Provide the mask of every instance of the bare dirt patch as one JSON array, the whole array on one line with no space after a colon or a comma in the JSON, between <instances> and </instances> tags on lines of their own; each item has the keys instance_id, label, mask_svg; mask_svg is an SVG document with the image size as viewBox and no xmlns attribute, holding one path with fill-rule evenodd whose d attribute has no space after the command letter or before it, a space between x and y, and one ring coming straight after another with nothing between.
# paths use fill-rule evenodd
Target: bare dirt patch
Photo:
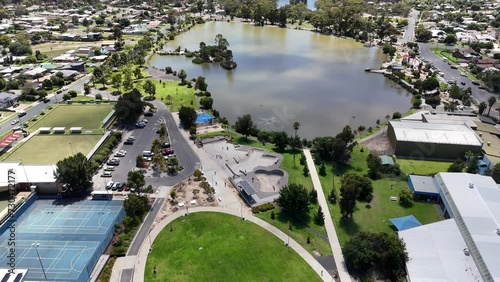
<instances>
[{"instance_id":1,"label":"bare dirt patch","mask_svg":"<svg viewBox=\"0 0 500 282\"><path fill-rule=\"evenodd\" d=\"M180 210L188 210L185 208L200 206L218 206L218 201L214 198L212 194L207 194L204 189L201 185L202 181L196 181L194 177L190 177L189 179L178 184L171 189L176 192L174 197L172 197L172 192L164 203L155 221L157 223L161 221L168 216ZM195 203L191 201L197 202Z\"/></svg>"},{"instance_id":2,"label":"bare dirt patch","mask_svg":"<svg viewBox=\"0 0 500 282\"><path fill-rule=\"evenodd\" d=\"M371 152L378 155L385 154L389 155L393 154L393 149L388 138L386 134L382 133L361 143L362 144L366 146L370 151Z\"/></svg>"}]
</instances>

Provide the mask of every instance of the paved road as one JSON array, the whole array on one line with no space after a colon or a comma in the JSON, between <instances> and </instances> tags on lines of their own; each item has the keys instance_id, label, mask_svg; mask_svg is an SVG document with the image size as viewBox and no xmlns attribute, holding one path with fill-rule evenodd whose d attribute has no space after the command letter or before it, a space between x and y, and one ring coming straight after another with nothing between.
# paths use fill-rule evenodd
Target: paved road
<instances>
[{"instance_id":1,"label":"paved road","mask_svg":"<svg viewBox=\"0 0 500 282\"><path fill-rule=\"evenodd\" d=\"M156 187L161 186L172 186L186 179L193 174L200 160L191 147L182 136L180 130L183 130L175 121L172 115L161 101L153 101L152 103L157 107L157 111L155 115L151 117L147 117L148 123L145 128L139 128L124 132L123 142L130 136L134 136L136 140L133 145L126 145L120 144L115 152L122 149L128 151L125 157L120 158L120 165L115 168L112 179L106 178L99 179L101 172L94 178L94 182L99 184L95 186L97 190L102 190L106 182L111 180L116 181L126 181L128 173L135 167L137 155L142 155L143 151L150 151L153 140L159 136L155 133L161 123L165 123L168 130L171 145L180 163L185 169L173 176L170 176L165 173L160 174L159 177L146 177L146 184Z\"/></svg>"},{"instance_id":2,"label":"paved road","mask_svg":"<svg viewBox=\"0 0 500 282\"><path fill-rule=\"evenodd\" d=\"M488 98L496 94L478 88L478 86L472 84L470 78L466 77L460 76L460 71L456 69L452 69L442 58L433 53L432 53L431 49L436 47L435 44L427 43L420 43L419 46L420 51L420 55L429 61L435 67L440 71L444 73L445 80L456 80L457 83L464 82L466 87L471 87L472 91L472 96L480 102L487 102ZM492 108L498 107L498 103ZM498 113L495 114L498 115Z\"/></svg>"},{"instance_id":3,"label":"paved road","mask_svg":"<svg viewBox=\"0 0 500 282\"><path fill-rule=\"evenodd\" d=\"M325 228L327 232L328 237L330 246L332 250L333 256L340 280L340 281L345 282L352 281L347 268L343 255L339 241L331 215L328 206L325 195L321 185L313 159L309 149L304 149L303 151L306 158L307 163L311 176L314 188L317 192L318 197L318 201L324 213L325 217Z\"/></svg>"},{"instance_id":4,"label":"paved road","mask_svg":"<svg viewBox=\"0 0 500 282\"><path fill-rule=\"evenodd\" d=\"M141 245L145 242L149 243L149 240L146 240L146 237L149 233L152 225L158 213L163 205L165 198L157 198L153 204L147 216L144 220L132 243L127 252L127 256L134 256L138 254L140 249Z\"/></svg>"},{"instance_id":5,"label":"paved road","mask_svg":"<svg viewBox=\"0 0 500 282\"><path fill-rule=\"evenodd\" d=\"M88 75L68 86L68 90L63 92L59 94L55 94L48 97L50 101L46 103L40 102L35 102L32 107L26 110L26 115L21 118L20 119L17 115L5 121L1 126L0 131L0 136L7 132L10 132L13 128L18 126L32 117L37 115L43 110L57 102L62 101L62 96L70 90L74 90L78 92L83 91L83 87L85 83L87 83L90 79L90 75ZM11 121L15 119L19 119L21 121L15 125L11 125Z\"/></svg>"},{"instance_id":6,"label":"paved road","mask_svg":"<svg viewBox=\"0 0 500 282\"><path fill-rule=\"evenodd\" d=\"M419 15L419 11L412 9L412 10L408 16L408 24L405 31L401 41L403 43L411 42L415 39L414 38L415 25Z\"/></svg>"}]
</instances>

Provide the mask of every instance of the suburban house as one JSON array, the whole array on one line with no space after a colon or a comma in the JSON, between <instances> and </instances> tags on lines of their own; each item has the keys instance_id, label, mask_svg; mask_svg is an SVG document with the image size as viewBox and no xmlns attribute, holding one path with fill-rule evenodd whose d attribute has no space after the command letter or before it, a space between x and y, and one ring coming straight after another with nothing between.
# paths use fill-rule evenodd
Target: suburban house
<instances>
[{"instance_id":1,"label":"suburban house","mask_svg":"<svg viewBox=\"0 0 500 282\"><path fill-rule=\"evenodd\" d=\"M5 109L10 107L17 103L18 99L18 95L13 94L8 92L0 92L0 109Z\"/></svg>"}]
</instances>

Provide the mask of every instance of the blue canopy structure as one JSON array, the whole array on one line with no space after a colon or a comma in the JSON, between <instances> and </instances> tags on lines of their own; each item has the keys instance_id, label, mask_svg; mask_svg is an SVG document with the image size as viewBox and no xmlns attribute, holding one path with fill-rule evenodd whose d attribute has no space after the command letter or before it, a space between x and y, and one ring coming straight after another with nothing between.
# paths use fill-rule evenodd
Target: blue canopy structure
<instances>
[{"instance_id":1,"label":"blue canopy structure","mask_svg":"<svg viewBox=\"0 0 500 282\"><path fill-rule=\"evenodd\" d=\"M397 229L399 231L409 229L423 225L412 215L408 215L410 216L407 216L396 218L389 219Z\"/></svg>"}]
</instances>

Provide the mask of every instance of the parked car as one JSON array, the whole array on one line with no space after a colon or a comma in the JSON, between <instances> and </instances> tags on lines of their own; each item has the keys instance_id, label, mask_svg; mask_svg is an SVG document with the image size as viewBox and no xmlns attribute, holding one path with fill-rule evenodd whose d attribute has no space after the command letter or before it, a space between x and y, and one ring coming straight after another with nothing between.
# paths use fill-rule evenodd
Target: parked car
<instances>
[{"instance_id":1,"label":"parked car","mask_svg":"<svg viewBox=\"0 0 500 282\"><path fill-rule=\"evenodd\" d=\"M117 190L119 185L120 185L120 182L115 182L112 187L111 190L116 191Z\"/></svg>"},{"instance_id":2,"label":"parked car","mask_svg":"<svg viewBox=\"0 0 500 282\"><path fill-rule=\"evenodd\" d=\"M22 117L26 115L26 112L25 111L21 111L19 112L18 113L18 117Z\"/></svg>"},{"instance_id":3,"label":"parked car","mask_svg":"<svg viewBox=\"0 0 500 282\"><path fill-rule=\"evenodd\" d=\"M459 68L455 65L451 65L451 69L456 69Z\"/></svg>"},{"instance_id":4,"label":"parked car","mask_svg":"<svg viewBox=\"0 0 500 282\"><path fill-rule=\"evenodd\" d=\"M46 98L45 99L44 97L43 102L46 103L50 102L50 99Z\"/></svg>"},{"instance_id":5,"label":"parked car","mask_svg":"<svg viewBox=\"0 0 500 282\"><path fill-rule=\"evenodd\" d=\"M102 175L100 176L103 177L112 177L112 172L110 171L104 171Z\"/></svg>"},{"instance_id":6,"label":"parked car","mask_svg":"<svg viewBox=\"0 0 500 282\"><path fill-rule=\"evenodd\" d=\"M109 181L106 186L107 191L108 190L112 188L114 184L114 182L113 181Z\"/></svg>"},{"instance_id":7,"label":"parked car","mask_svg":"<svg viewBox=\"0 0 500 282\"><path fill-rule=\"evenodd\" d=\"M113 159L108 160L107 165L115 166L119 165L120 161L120 160L116 158L111 158Z\"/></svg>"},{"instance_id":8,"label":"parked car","mask_svg":"<svg viewBox=\"0 0 500 282\"><path fill-rule=\"evenodd\" d=\"M125 156L127 152L125 150L122 150L118 151L115 155L115 157L125 157Z\"/></svg>"},{"instance_id":9,"label":"parked car","mask_svg":"<svg viewBox=\"0 0 500 282\"><path fill-rule=\"evenodd\" d=\"M162 145L162 149L167 149L171 147L171 144L169 143L165 143Z\"/></svg>"},{"instance_id":10,"label":"parked car","mask_svg":"<svg viewBox=\"0 0 500 282\"><path fill-rule=\"evenodd\" d=\"M462 82L464 81L460 82L461 85L466 85L466 82Z\"/></svg>"},{"instance_id":11,"label":"parked car","mask_svg":"<svg viewBox=\"0 0 500 282\"><path fill-rule=\"evenodd\" d=\"M466 77L467 76L464 72L460 72L460 74L462 77Z\"/></svg>"},{"instance_id":12,"label":"parked car","mask_svg":"<svg viewBox=\"0 0 500 282\"><path fill-rule=\"evenodd\" d=\"M148 123L148 120L147 119L143 119L142 122L146 124Z\"/></svg>"},{"instance_id":13,"label":"parked car","mask_svg":"<svg viewBox=\"0 0 500 282\"><path fill-rule=\"evenodd\" d=\"M456 84L456 81L454 80L448 80L447 83L451 85Z\"/></svg>"},{"instance_id":14,"label":"parked car","mask_svg":"<svg viewBox=\"0 0 500 282\"><path fill-rule=\"evenodd\" d=\"M471 81L472 84L475 85L480 85L479 82L475 81Z\"/></svg>"},{"instance_id":15,"label":"parked car","mask_svg":"<svg viewBox=\"0 0 500 282\"><path fill-rule=\"evenodd\" d=\"M162 154L165 155L170 155L174 153L174 150L171 148L167 149L162 150Z\"/></svg>"},{"instance_id":16,"label":"parked car","mask_svg":"<svg viewBox=\"0 0 500 282\"><path fill-rule=\"evenodd\" d=\"M143 128L147 125L143 122L138 122L135 124L136 128Z\"/></svg>"},{"instance_id":17,"label":"parked car","mask_svg":"<svg viewBox=\"0 0 500 282\"><path fill-rule=\"evenodd\" d=\"M147 112L146 113L145 111L144 116L149 116L147 117L152 116L154 115L154 112L150 111Z\"/></svg>"},{"instance_id":18,"label":"parked car","mask_svg":"<svg viewBox=\"0 0 500 282\"><path fill-rule=\"evenodd\" d=\"M15 119L11 121L11 125L15 125L15 124L19 123L19 120Z\"/></svg>"},{"instance_id":19,"label":"parked car","mask_svg":"<svg viewBox=\"0 0 500 282\"><path fill-rule=\"evenodd\" d=\"M117 186L117 190L121 192L122 190L123 192L125 185L126 187L125 182L119 182Z\"/></svg>"},{"instance_id":20,"label":"parked car","mask_svg":"<svg viewBox=\"0 0 500 282\"><path fill-rule=\"evenodd\" d=\"M131 141L128 140L124 142L124 145L133 145L134 143L135 142Z\"/></svg>"},{"instance_id":21,"label":"parked car","mask_svg":"<svg viewBox=\"0 0 500 282\"><path fill-rule=\"evenodd\" d=\"M127 139L127 141L135 141L136 140L135 136L129 136Z\"/></svg>"},{"instance_id":22,"label":"parked car","mask_svg":"<svg viewBox=\"0 0 500 282\"><path fill-rule=\"evenodd\" d=\"M113 166L107 166L103 169L106 171L114 171L115 169L115 167Z\"/></svg>"}]
</instances>

